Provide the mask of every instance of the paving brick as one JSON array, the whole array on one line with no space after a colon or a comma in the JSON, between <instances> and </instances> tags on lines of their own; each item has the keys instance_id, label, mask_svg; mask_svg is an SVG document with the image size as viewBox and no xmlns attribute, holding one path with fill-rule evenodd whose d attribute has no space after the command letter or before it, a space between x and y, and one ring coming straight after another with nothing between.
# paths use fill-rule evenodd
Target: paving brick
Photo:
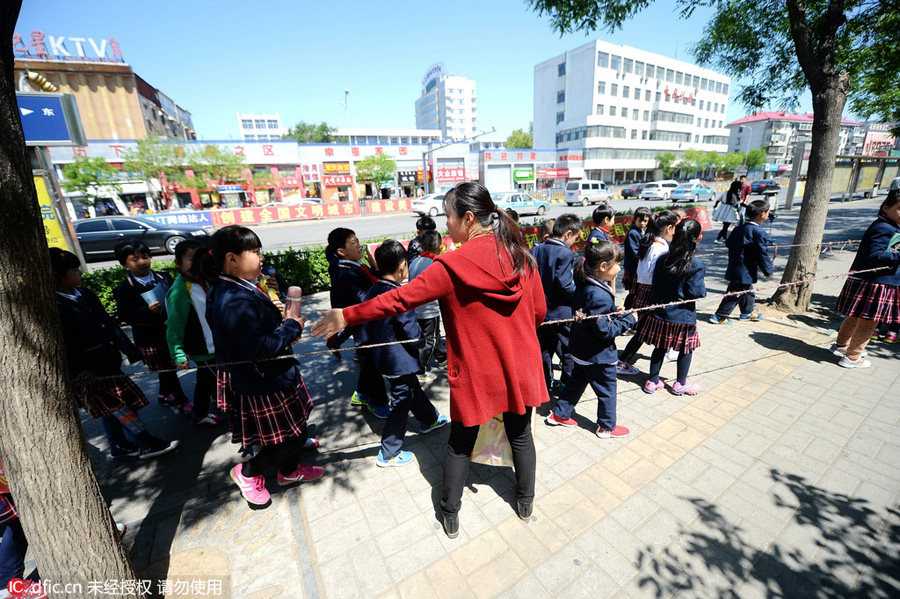
<instances>
[{"instance_id":1,"label":"paving brick","mask_svg":"<svg viewBox=\"0 0 900 599\"><path fill-rule=\"evenodd\" d=\"M575 544L570 544L533 569L533 573L545 589L554 594L565 586L572 580L589 570L591 566L591 558Z\"/></svg>"},{"instance_id":2,"label":"paving brick","mask_svg":"<svg viewBox=\"0 0 900 599\"><path fill-rule=\"evenodd\" d=\"M550 599L551 595L543 587L533 575L527 574L518 581L504 593L498 596L498 598L509 599Z\"/></svg>"},{"instance_id":3,"label":"paving brick","mask_svg":"<svg viewBox=\"0 0 900 599\"><path fill-rule=\"evenodd\" d=\"M436 595L436 592L424 571L419 571L402 581L397 585L397 589L400 595L403 599L416 599L422 597L431 597Z\"/></svg>"},{"instance_id":4,"label":"paving brick","mask_svg":"<svg viewBox=\"0 0 900 599\"><path fill-rule=\"evenodd\" d=\"M318 572L324 588L328 589L328 596L332 597L349 598L361 597L365 596L355 576L351 559L346 556L341 556L336 559L326 563L318 563Z\"/></svg>"},{"instance_id":5,"label":"paving brick","mask_svg":"<svg viewBox=\"0 0 900 599\"><path fill-rule=\"evenodd\" d=\"M347 555L353 565L356 578L361 582L361 586L365 589L365 595L371 597L382 593L394 586L386 564L380 556L377 545L374 540L370 539L357 545Z\"/></svg>"},{"instance_id":6,"label":"paving brick","mask_svg":"<svg viewBox=\"0 0 900 599\"><path fill-rule=\"evenodd\" d=\"M643 487L639 493L654 503L662 507L662 509L672 515L680 522L686 526L698 516L691 503L668 488L662 485L659 477L657 480ZM688 494L683 497L688 497L695 494L691 487L685 485L682 487Z\"/></svg>"},{"instance_id":7,"label":"paving brick","mask_svg":"<svg viewBox=\"0 0 900 599\"><path fill-rule=\"evenodd\" d=\"M391 556L386 557L386 561L393 580L402 580L416 573L422 572L423 568L445 555L445 550L436 536L443 533L432 530L430 535L417 541L411 541Z\"/></svg>"},{"instance_id":8,"label":"paving brick","mask_svg":"<svg viewBox=\"0 0 900 599\"><path fill-rule=\"evenodd\" d=\"M540 537L535 534L531 522L523 523L517 518L509 518L494 529L499 533L509 550L514 552L522 563L531 568L549 558L551 553Z\"/></svg>"},{"instance_id":9,"label":"paving brick","mask_svg":"<svg viewBox=\"0 0 900 599\"><path fill-rule=\"evenodd\" d=\"M619 474L620 478L627 484L636 489L647 483L660 473L662 469L648 459L642 459L623 471Z\"/></svg>"},{"instance_id":10,"label":"paving brick","mask_svg":"<svg viewBox=\"0 0 900 599\"><path fill-rule=\"evenodd\" d=\"M627 444L617 449L603 460L603 464L608 470L614 474L618 474L631 467L634 463L638 462L641 458L640 454L630 449Z\"/></svg>"},{"instance_id":11,"label":"paving brick","mask_svg":"<svg viewBox=\"0 0 900 599\"><path fill-rule=\"evenodd\" d=\"M394 554L412 544L417 542L425 537L433 535L433 529L423 516L416 514L407 520L397 525L385 534L378 534L375 536L380 552L385 558L389 558Z\"/></svg>"},{"instance_id":12,"label":"paving brick","mask_svg":"<svg viewBox=\"0 0 900 599\"><path fill-rule=\"evenodd\" d=\"M673 516L664 510L657 510L647 521L634 531L637 538L641 540L644 544L646 552L653 554L659 553L665 547L677 539L683 530L682 524Z\"/></svg>"},{"instance_id":13,"label":"paving brick","mask_svg":"<svg viewBox=\"0 0 900 599\"><path fill-rule=\"evenodd\" d=\"M470 586L476 597L483 598L493 597L512 585L529 571L513 552L505 552L491 562L484 564L471 575L471 580L478 581Z\"/></svg>"},{"instance_id":14,"label":"paving brick","mask_svg":"<svg viewBox=\"0 0 900 599\"><path fill-rule=\"evenodd\" d=\"M492 561L506 550L505 546L499 533L493 530L489 530L478 537L473 539L450 554L457 567L466 576L486 563Z\"/></svg>"},{"instance_id":15,"label":"paving brick","mask_svg":"<svg viewBox=\"0 0 900 599\"><path fill-rule=\"evenodd\" d=\"M639 527L642 523L651 517L660 507L642 495L636 494L631 497L623 501L624 502L611 512L609 516L628 530L632 531Z\"/></svg>"},{"instance_id":16,"label":"paving brick","mask_svg":"<svg viewBox=\"0 0 900 599\"><path fill-rule=\"evenodd\" d=\"M626 557L621 553L608 541L593 529L584 532L573 541L580 548L592 559L595 568L602 568L612 579L616 586L623 584L629 580L634 574L635 568L632 560Z\"/></svg>"},{"instance_id":17,"label":"paving brick","mask_svg":"<svg viewBox=\"0 0 900 599\"><path fill-rule=\"evenodd\" d=\"M613 579L602 570L595 569L580 576L561 591L561 596L574 599L582 598L587 599L602 599L610 596L618 591L618 586L614 583Z\"/></svg>"},{"instance_id":18,"label":"paving brick","mask_svg":"<svg viewBox=\"0 0 900 599\"><path fill-rule=\"evenodd\" d=\"M468 599L475 598L474 594L466 583L466 579L448 556L439 560L424 569L424 573L435 590L437 596L443 599Z\"/></svg>"}]
</instances>

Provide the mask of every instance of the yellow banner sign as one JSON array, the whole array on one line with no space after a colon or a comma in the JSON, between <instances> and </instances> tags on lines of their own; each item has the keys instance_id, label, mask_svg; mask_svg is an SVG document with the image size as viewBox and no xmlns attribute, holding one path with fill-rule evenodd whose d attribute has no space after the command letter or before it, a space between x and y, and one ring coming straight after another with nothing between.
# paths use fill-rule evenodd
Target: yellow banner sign
<instances>
[{"instance_id":1,"label":"yellow banner sign","mask_svg":"<svg viewBox=\"0 0 900 599\"><path fill-rule=\"evenodd\" d=\"M71 251L63 234L59 217L52 203L46 187L45 181L42 176L34 176L34 181L37 192L44 229L49 247L57 247L62 249Z\"/></svg>"}]
</instances>

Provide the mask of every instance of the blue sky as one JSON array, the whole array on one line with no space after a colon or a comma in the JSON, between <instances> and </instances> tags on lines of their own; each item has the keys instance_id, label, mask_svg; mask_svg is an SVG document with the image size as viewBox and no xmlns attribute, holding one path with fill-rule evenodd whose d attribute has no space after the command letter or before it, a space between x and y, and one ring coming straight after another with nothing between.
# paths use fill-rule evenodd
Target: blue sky
<instances>
[{"instance_id":1,"label":"blue sky","mask_svg":"<svg viewBox=\"0 0 900 599\"><path fill-rule=\"evenodd\" d=\"M499 134L526 127L532 119L533 65L594 39L602 39L692 61L687 48L698 40L710 11L698 9L690 20L678 20L671 2L660 1L612 35L601 33L560 36L551 30L548 19L532 12L524 0L458 0L446 3L401 0L326 2L258 0L253 2L226 0L156 0L152 2L25 0L15 31L27 39L32 30L43 30L46 35L100 39L114 38L134 71L192 113L197 136L208 140L239 138L236 112L280 112L284 124L327 121L331 126L414 128L414 102L420 93L422 76L431 64L442 61L447 71L477 80L479 128L496 127ZM747 114L732 96L726 120L731 121ZM342 106L345 88L350 90L348 113Z\"/></svg>"}]
</instances>

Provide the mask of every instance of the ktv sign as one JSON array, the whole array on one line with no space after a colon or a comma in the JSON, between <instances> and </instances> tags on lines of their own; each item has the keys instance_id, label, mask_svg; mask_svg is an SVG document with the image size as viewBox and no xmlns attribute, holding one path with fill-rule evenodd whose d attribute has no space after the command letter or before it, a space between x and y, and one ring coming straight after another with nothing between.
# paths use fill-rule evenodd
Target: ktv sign
<instances>
[{"instance_id":1,"label":"ktv sign","mask_svg":"<svg viewBox=\"0 0 900 599\"><path fill-rule=\"evenodd\" d=\"M38 30L32 31L26 39L18 33L14 33L12 41L14 56L18 58L99 62L108 62L125 63L118 43L114 38L102 39L98 42L92 38L76 37L59 37L46 35L43 31Z\"/></svg>"}]
</instances>

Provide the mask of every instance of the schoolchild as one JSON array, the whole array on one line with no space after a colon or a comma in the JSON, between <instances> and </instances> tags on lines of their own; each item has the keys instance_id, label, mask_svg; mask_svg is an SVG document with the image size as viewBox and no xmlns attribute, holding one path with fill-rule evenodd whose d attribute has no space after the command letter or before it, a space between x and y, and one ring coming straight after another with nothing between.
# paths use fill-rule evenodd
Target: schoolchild
<instances>
[{"instance_id":1,"label":"schoolchild","mask_svg":"<svg viewBox=\"0 0 900 599\"><path fill-rule=\"evenodd\" d=\"M726 293L747 292L736 296L727 296L722 299L719 306L710 319L713 324L729 324L733 322L729 317L736 305L740 310L740 321L758 321L765 316L761 313L754 313L755 295L753 284L757 282L760 269L764 277L769 278L773 275L773 265L768 253L768 237L762 225L768 219L770 206L766 200L756 200L747 204L744 221L736 227L726 241L729 252L728 264L726 270L725 277L729 282Z\"/></svg>"},{"instance_id":2,"label":"schoolchild","mask_svg":"<svg viewBox=\"0 0 900 599\"><path fill-rule=\"evenodd\" d=\"M266 505L270 499L264 476L269 469L277 467L277 481L280 486L316 480L324 474L323 468L299 462L302 453L318 446L317 440L309 438L307 424L313 403L290 347L300 339L306 319L285 318L267 294L251 281L261 276L260 239L249 228L232 225L218 230L209 240L209 252L202 255L199 267L210 289L207 296L206 317L212 331L217 367L217 396L219 408L228 413L232 442L241 444L244 448L261 447L253 457L232 467L230 474L245 499L251 504Z\"/></svg>"},{"instance_id":3,"label":"schoolchild","mask_svg":"<svg viewBox=\"0 0 900 599\"><path fill-rule=\"evenodd\" d=\"M438 366L445 367L447 360L446 350L441 341L441 317L439 303L434 301L415 308L416 319L424 339L424 344L419 350L419 358L425 373L429 374L432 357L437 362ZM433 263L435 257L440 254L443 248L440 235L435 231L426 231L422 234L421 245L422 253L408 263L409 279L411 281L421 274L425 269Z\"/></svg>"},{"instance_id":4,"label":"schoolchild","mask_svg":"<svg viewBox=\"0 0 900 599\"><path fill-rule=\"evenodd\" d=\"M545 321L567 320L572 318L572 299L575 293L573 270L575 258L571 247L581 239L582 219L575 214L567 213L556 218L553 228L553 234L543 243L532 248L532 254L535 258L543 289L547 308ZM574 365L568 348L571 322L562 322L553 324L543 324L538 328L537 333L542 355L543 372L548 391L552 391L554 384L552 365L552 356L558 350L561 356L562 371L560 377L560 384L565 385L571 375Z\"/></svg>"},{"instance_id":5,"label":"schoolchild","mask_svg":"<svg viewBox=\"0 0 900 599\"><path fill-rule=\"evenodd\" d=\"M361 262L363 255L363 249L355 233L348 228L336 228L329 233L325 253L329 263L329 272L331 280L330 300L332 308L345 308L365 301L366 294L374 282L378 280L377 275ZM360 369L356 389L351 397L351 405L363 406L379 418L386 419L390 411L384 380L375 367L373 351L367 348L357 348ZM357 346L367 344L368 340L366 324L349 327L328 339L328 348L336 349L351 336Z\"/></svg>"},{"instance_id":6,"label":"schoolchild","mask_svg":"<svg viewBox=\"0 0 900 599\"><path fill-rule=\"evenodd\" d=\"M594 225L588 237L587 243L591 244L603 241L612 241L611 237L609 233L614 225L614 212L611 206L605 202L601 202L593 211L592 218Z\"/></svg>"},{"instance_id":7,"label":"schoolchild","mask_svg":"<svg viewBox=\"0 0 900 599\"><path fill-rule=\"evenodd\" d=\"M649 313L636 336L642 342L655 346L651 358L649 377L643 389L645 393L651 394L664 387L659 375L667 350L678 351L676 380L670 387L670 392L675 395L696 395L700 390L700 386L687 380L693 352L700 344L696 323L696 309L695 300L706 296L704 262L695 256L697 246L702 236L702 228L698 221L688 218L678 223L668 252L659 258L653 276L650 304L680 303L670 306L656 308Z\"/></svg>"},{"instance_id":8,"label":"schoolchild","mask_svg":"<svg viewBox=\"0 0 900 599\"><path fill-rule=\"evenodd\" d=\"M641 238L637 256L638 262L636 271L637 277L634 294L634 298L631 308L637 310L652 304L650 300L654 271L658 258L669 250L669 244L673 237L679 218L674 211L666 210L652 214ZM634 359L642 344L638 333L648 315L648 310L637 311L637 324L635 330L635 335L631 338L621 354L617 368L618 374L636 374L640 371L633 365Z\"/></svg>"},{"instance_id":9,"label":"schoolchild","mask_svg":"<svg viewBox=\"0 0 900 599\"><path fill-rule=\"evenodd\" d=\"M179 243L175 248L174 259L179 272L166 297L167 314L166 323L166 337L170 353L177 369L188 369L191 359L197 365L194 392L190 412L192 425L200 427L214 426L224 421L223 417L210 412L210 404L216 393L215 348L211 329L205 318L208 286L200 274L198 255L208 251L203 243L189 239Z\"/></svg>"},{"instance_id":10,"label":"schoolchild","mask_svg":"<svg viewBox=\"0 0 900 599\"><path fill-rule=\"evenodd\" d=\"M651 211L646 207L639 207L633 213L631 225L625 239L624 246L623 276L622 285L627 294L624 301L624 307L627 311L632 307L637 285L637 276L638 254L640 246L640 241L650 219Z\"/></svg>"},{"instance_id":11,"label":"schoolchild","mask_svg":"<svg viewBox=\"0 0 900 599\"><path fill-rule=\"evenodd\" d=\"M413 414L419 424L419 433L426 434L449 423L449 417L441 415L425 394L416 375L423 372L419 357L418 349L424 344L422 332L417 323L414 310L367 323L369 342L377 344L419 339L416 343L396 344L373 348L374 360L379 373L388 380L391 388L390 413L386 419L382 435L381 446L376 462L379 467L394 467L408 465L414 460L414 453L402 449L409 413ZM387 240L376 249L374 257L382 277L367 291L366 300L371 299L398 288L408 275L407 252L397 240Z\"/></svg>"},{"instance_id":12,"label":"schoolchild","mask_svg":"<svg viewBox=\"0 0 900 599\"><path fill-rule=\"evenodd\" d=\"M623 258L623 249L609 240L586 246L584 261L575 264L575 278L577 285L572 307L587 316L605 315L595 318L586 318L573 324L569 347L575 366L568 383L560 393L555 406L546 420L549 425L572 427L578 425L572 414L588 384L598 397L596 436L603 438L623 438L629 434L629 429L617 424L616 403L617 382L615 338L637 322L632 313L616 313L614 282Z\"/></svg>"},{"instance_id":13,"label":"schoolchild","mask_svg":"<svg viewBox=\"0 0 900 599\"><path fill-rule=\"evenodd\" d=\"M103 307L96 295L88 289L79 287L81 280L80 259L72 253L58 248L50 248L51 272L55 285L69 376L73 383L74 396L77 404L95 418L101 418L113 458L130 457L149 459L170 452L178 446L178 441L165 441L150 434L136 411L148 405L147 398L137 385L121 371L122 351L133 364L142 356ZM126 431L136 440L131 442L126 435Z\"/></svg>"},{"instance_id":14,"label":"schoolchild","mask_svg":"<svg viewBox=\"0 0 900 599\"><path fill-rule=\"evenodd\" d=\"M879 322L888 325L900 323L900 224L900 190L891 190L881 205L877 219L866 229L850 271L864 271L884 267L881 271L861 272L848 276L837 302L836 309L846 316L839 330L836 341L831 349L834 354L840 357L839 365L846 368L866 368L871 366L870 362L864 359L866 347Z\"/></svg>"},{"instance_id":15,"label":"schoolchild","mask_svg":"<svg viewBox=\"0 0 900 599\"><path fill-rule=\"evenodd\" d=\"M545 242L552 234L555 219L551 218L543 222L540 228L538 235L538 239L537 244Z\"/></svg>"},{"instance_id":16,"label":"schoolchild","mask_svg":"<svg viewBox=\"0 0 900 599\"><path fill-rule=\"evenodd\" d=\"M119 319L132 326L133 341L142 354L145 366L151 371L158 371L159 389L159 402L164 405L186 407L188 400L182 389L177 375L174 371L175 365L169 352L166 336L166 309L161 300L148 301L141 295L161 285L168 291L174 281L168 273L151 270L151 257L149 248L139 240L127 240L118 244L114 249L117 259L128 271L127 278L113 290Z\"/></svg>"},{"instance_id":17,"label":"schoolchild","mask_svg":"<svg viewBox=\"0 0 900 599\"><path fill-rule=\"evenodd\" d=\"M408 245L408 262L411 263L413 259L420 255L422 251L421 242L423 234L428 231L436 231L437 227L433 218L429 216L421 216L416 222L417 235Z\"/></svg>"}]
</instances>

